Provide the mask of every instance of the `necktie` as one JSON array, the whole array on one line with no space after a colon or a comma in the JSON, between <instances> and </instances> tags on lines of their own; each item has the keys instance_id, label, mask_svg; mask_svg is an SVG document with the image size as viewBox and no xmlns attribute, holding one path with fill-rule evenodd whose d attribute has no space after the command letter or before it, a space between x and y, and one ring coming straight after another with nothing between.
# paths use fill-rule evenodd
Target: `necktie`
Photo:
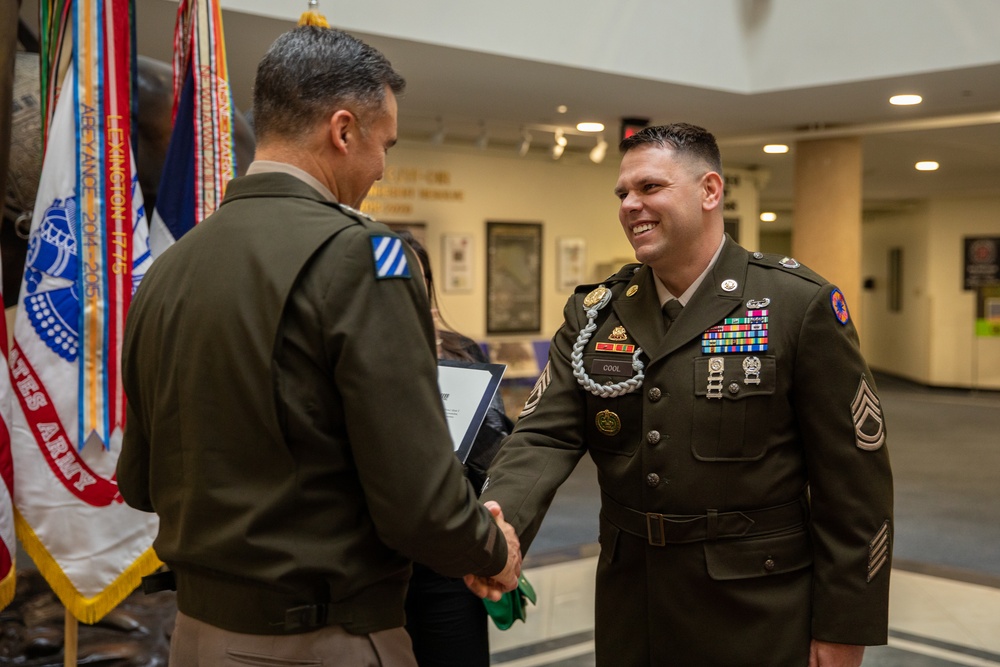
<instances>
[{"instance_id":1,"label":"necktie","mask_svg":"<svg viewBox=\"0 0 1000 667\"><path fill-rule=\"evenodd\" d=\"M668 330L683 308L683 305L675 298L671 298L664 304L662 308L664 319L665 328Z\"/></svg>"}]
</instances>

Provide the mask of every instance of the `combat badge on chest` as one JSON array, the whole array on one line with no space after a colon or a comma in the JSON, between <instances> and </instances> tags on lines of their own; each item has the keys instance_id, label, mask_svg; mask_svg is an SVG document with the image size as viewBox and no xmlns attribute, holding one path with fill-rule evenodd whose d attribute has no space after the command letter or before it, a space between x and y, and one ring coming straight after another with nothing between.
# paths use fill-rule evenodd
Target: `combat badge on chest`
<instances>
[{"instance_id":1,"label":"combat badge on chest","mask_svg":"<svg viewBox=\"0 0 1000 667\"><path fill-rule=\"evenodd\" d=\"M725 367L728 358L720 355L756 352L765 352L768 348L768 328L770 299L765 297L761 299L751 299L746 302L747 311L745 316L725 318L721 324L711 327L702 334L702 352L709 355L706 397L710 399L721 399L723 395ZM743 385L760 385L763 364L758 356L748 355L742 359Z\"/></svg>"}]
</instances>

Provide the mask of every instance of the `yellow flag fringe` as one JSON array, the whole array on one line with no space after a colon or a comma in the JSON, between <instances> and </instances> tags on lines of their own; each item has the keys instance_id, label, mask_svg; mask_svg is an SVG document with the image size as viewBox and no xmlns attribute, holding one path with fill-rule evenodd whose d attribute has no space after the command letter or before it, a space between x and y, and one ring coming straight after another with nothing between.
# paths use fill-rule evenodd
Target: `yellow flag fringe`
<instances>
[{"instance_id":1,"label":"yellow flag fringe","mask_svg":"<svg viewBox=\"0 0 1000 667\"><path fill-rule=\"evenodd\" d=\"M299 19L298 26L316 26L324 28L329 28L330 26L326 18L316 9L318 6L318 0L310 0L309 5L310 9L303 13Z\"/></svg>"},{"instance_id":2,"label":"yellow flag fringe","mask_svg":"<svg viewBox=\"0 0 1000 667\"><path fill-rule=\"evenodd\" d=\"M4 608L13 600L16 587L16 582L15 569L13 566L0 583L0 609Z\"/></svg>"},{"instance_id":3,"label":"yellow flag fringe","mask_svg":"<svg viewBox=\"0 0 1000 667\"><path fill-rule=\"evenodd\" d=\"M28 523L15 508L15 522L17 535L25 551L32 559L40 572L64 606L78 621L88 624L95 624L116 607L141 584L142 577L154 572L163 564L150 547L98 595L92 598L83 598L64 573L59 565L47 551ZM6 579L0 586L7 584ZM0 595L4 591L0 587Z\"/></svg>"}]
</instances>

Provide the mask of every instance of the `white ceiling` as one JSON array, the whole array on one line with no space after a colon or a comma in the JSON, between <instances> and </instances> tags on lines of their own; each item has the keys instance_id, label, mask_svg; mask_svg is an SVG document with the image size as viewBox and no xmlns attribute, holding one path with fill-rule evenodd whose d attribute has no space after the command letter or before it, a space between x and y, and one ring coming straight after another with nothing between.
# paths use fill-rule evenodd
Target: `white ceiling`
<instances>
[{"instance_id":1,"label":"white ceiling","mask_svg":"<svg viewBox=\"0 0 1000 667\"><path fill-rule=\"evenodd\" d=\"M606 136L614 147L621 117L646 117L654 123L685 121L705 126L719 137L725 165L766 169L771 174L761 195L762 208L791 211L795 141L828 136L862 136L864 152L863 193L866 209L900 206L931 196L1000 196L1000 61L943 69L924 68L922 72L897 76L878 76L841 83L744 93L623 75L351 30L383 52L407 78L407 90L400 100L400 138L427 142L442 121L446 129L446 144L472 145L484 128L489 134L491 150L517 150L524 126L559 125L571 127L580 120L599 120L607 125ZM239 108L248 109L255 64L271 42L293 24L288 20L226 10L223 15L234 100ZM140 0L137 8L139 53L169 61L177 2L168 0ZM925 103L915 107L891 107L887 97L900 91L922 94ZM768 140L792 144L792 152L783 156L765 155L760 148ZM594 138L570 135L569 151L582 153L594 146ZM552 134L534 131L533 153L551 147ZM916 172L912 166L919 160L936 160L942 165L938 172ZM768 0L748 0L739 6L765 11L770 7ZM801 67L794 52L787 53L789 72ZM769 54L768 67L781 71L780 55ZM711 59L717 50L707 47L691 57ZM961 51L963 35L954 35L956 53ZM914 9L937 0L911 0ZM947 38L933 48L948 53ZM958 7L969 0L951 0L944 5ZM565 115L555 112L558 104L569 107ZM1000 44L1000 26L991 27ZM369 11L360 4L351 11Z\"/></svg>"}]
</instances>

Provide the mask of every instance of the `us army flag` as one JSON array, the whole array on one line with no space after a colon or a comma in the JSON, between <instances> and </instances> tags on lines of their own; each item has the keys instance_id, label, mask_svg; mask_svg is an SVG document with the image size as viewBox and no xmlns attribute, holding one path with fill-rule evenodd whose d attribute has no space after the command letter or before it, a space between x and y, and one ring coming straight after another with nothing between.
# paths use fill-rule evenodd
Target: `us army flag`
<instances>
[{"instance_id":1,"label":"us army flag","mask_svg":"<svg viewBox=\"0 0 1000 667\"><path fill-rule=\"evenodd\" d=\"M45 151L9 360L15 400L11 427L17 532L24 547L67 609L81 622L95 623L138 586L140 578L160 565L150 546L158 525L155 515L138 512L123 504L114 476L123 435L125 398L120 381L120 342L132 293L152 261L148 249L148 233L131 148L131 64L129 0L76 0L73 4L73 57L55 105Z\"/></svg>"},{"instance_id":2,"label":"us army flag","mask_svg":"<svg viewBox=\"0 0 1000 667\"><path fill-rule=\"evenodd\" d=\"M0 610L7 606L13 598L16 584L15 578L14 557L16 550L16 541L13 511L13 464L11 455L9 426L11 418L12 397L10 380L7 369L8 338L5 313L0 312L0 369ZM0 293L0 304L4 301Z\"/></svg>"}]
</instances>

